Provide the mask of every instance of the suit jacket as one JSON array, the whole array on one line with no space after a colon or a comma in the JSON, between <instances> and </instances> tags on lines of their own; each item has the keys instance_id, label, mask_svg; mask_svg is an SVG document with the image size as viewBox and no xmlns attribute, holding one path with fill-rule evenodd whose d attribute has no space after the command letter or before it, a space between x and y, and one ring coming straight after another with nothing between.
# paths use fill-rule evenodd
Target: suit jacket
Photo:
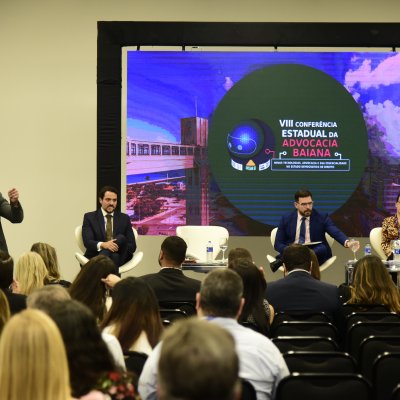
<instances>
[{"instance_id":1,"label":"suit jacket","mask_svg":"<svg viewBox=\"0 0 400 400\"><path fill-rule=\"evenodd\" d=\"M183 274L182 270L175 268L163 268L159 272L142 276L141 278L145 280L153 289L159 302L168 301L185 301L194 303L196 298L196 294L200 289L200 281L187 277Z\"/></svg>"},{"instance_id":2,"label":"suit jacket","mask_svg":"<svg viewBox=\"0 0 400 400\"><path fill-rule=\"evenodd\" d=\"M15 206L11 206L9 202L3 197L0 192L0 216L7 219L13 223L18 223L22 222L24 217L23 210L20 204L16 207ZM8 252L8 249L1 223L1 217L0 219L0 250Z\"/></svg>"},{"instance_id":3,"label":"suit jacket","mask_svg":"<svg viewBox=\"0 0 400 400\"><path fill-rule=\"evenodd\" d=\"M106 236L104 218L100 208L93 212L85 213L82 228L82 237L86 250L85 255L87 258L91 258L99 254L97 247L98 242L102 242L106 241ZM136 244L129 216L116 210L115 209L113 220L113 238L117 239L117 244L121 247L121 251L124 246L124 253L126 250L126 256L124 260L121 260L121 265L128 260L132 258L133 254L136 249Z\"/></svg>"},{"instance_id":4,"label":"suit jacket","mask_svg":"<svg viewBox=\"0 0 400 400\"><path fill-rule=\"evenodd\" d=\"M325 312L332 317L337 317L340 311L341 305L339 297L339 291L337 287L331 284L317 280L305 271L299 271L295 270L284 278L268 284L266 291L266 297L268 301L274 308L276 312L283 311L302 311Z\"/></svg>"},{"instance_id":5,"label":"suit jacket","mask_svg":"<svg viewBox=\"0 0 400 400\"><path fill-rule=\"evenodd\" d=\"M6 289L2 289L4 293L7 298L9 304L11 315L13 315L25 309L26 309L26 302L27 296L22 294L13 293Z\"/></svg>"},{"instance_id":6,"label":"suit jacket","mask_svg":"<svg viewBox=\"0 0 400 400\"><path fill-rule=\"evenodd\" d=\"M338 228L334 224L330 217L325 213L319 213L317 210L313 209L310 218L310 239L312 242L321 241L324 248L323 252L316 252L318 256L320 264L321 264L332 256L331 248L330 247L326 240L325 233L327 233L343 246L348 237ZM281 255L284 249L289 245L294 243L296 233L297 219L298 214L297 209L284 215L281 219L279 224L274 247Z\"/></svg>"}]
</instances>

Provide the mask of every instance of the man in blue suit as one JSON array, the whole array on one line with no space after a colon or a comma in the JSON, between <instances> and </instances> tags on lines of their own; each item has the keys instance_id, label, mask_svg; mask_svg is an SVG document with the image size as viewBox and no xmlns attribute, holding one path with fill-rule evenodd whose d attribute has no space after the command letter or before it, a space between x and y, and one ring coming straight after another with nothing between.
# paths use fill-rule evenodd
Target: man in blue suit
<instances>
[{"instance_id":1,"label":"man in blue suit","mask_svg":"<svg viewBox=\"0 0 400 400\"><path fill-rule=\"evenodd\" d=\"M320 213L313 208L313 202L311 192L307 190L300 190L295 193L295 203L294 201L295 210L283 216L279 224L274 247L280 254L277 259L281 259L284 249L288 246L294 243L306 244L312 242L321 242L309 246L316 254L320 265L332 256L331 248L326 240L325 233L327 233L345 247L348 247L348 238L340 229L336 227L330 217L325 213Z\"/></svg>"},{"instance_id":2,"label":"man in blue suit","mask_svg":"<svg viewBox=\"0 0 400 400\"><path fill-rule=\"evenodd\" d=\"M136 248L136 244L129 216L116 210L117 202L117 190L111 186L105 186L100 191L99 196L99 200L101 207L96 211L85 213L82 228L82 236L86 251L85 255L88 259L98 255L105 255L111 258L114 262L116 266L116 271L118 274L118 267L131 259Z\"/></svg>"}]
</instances>

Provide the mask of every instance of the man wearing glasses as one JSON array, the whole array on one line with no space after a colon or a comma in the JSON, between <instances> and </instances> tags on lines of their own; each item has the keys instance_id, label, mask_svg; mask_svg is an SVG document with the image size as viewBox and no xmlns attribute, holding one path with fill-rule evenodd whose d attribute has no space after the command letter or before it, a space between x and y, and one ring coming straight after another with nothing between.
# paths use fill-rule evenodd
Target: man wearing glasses
<instances>
[{"instance_id":1,"label":"man wearing glasses","mask_svg":"<svg viewBox=\"0 0 400 400\"><path fill-rule=\"evenodd\" d=\"M271 266L275 270L280 266L279 263L282 254L285 248L294 243L303 244L307 244L316 254L320 265L332 256L331 249L325 237L326 232L344 247L348 247L348 237L339 229L334 224L328 214L319 212L313 208L313 203L311 191L306 190L298 190L294 196L295 200L294 205L296 209L282 217L278 229L274 247L279 253L277 265Z\"/></svg>"}]
</instances>

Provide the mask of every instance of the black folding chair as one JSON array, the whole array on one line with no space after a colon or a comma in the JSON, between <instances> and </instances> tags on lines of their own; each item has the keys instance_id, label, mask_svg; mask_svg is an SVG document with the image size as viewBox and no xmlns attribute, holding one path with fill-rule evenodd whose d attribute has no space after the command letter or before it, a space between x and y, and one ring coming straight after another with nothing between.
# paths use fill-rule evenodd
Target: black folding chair
<instances>
[{"instance_id":1,"label":"black folding chair","mask_svg":"<svg viewBox=\"0 0 400 400\"><path fill-rule=\"evenodd\" d=\"M393 391L391 396L391 400L400 400L400 384L398 385L397 385Z\"/></svg>"},{"instance_id":2,"label":"black folding chair","mask_svg":"<svg viewBox=\"0 0 400 400\"><path fill-rule=\"evenodd\" d=\"M384 353L378 357L374 363L373 368L373 376L372 381L376 400L390 400L393 392L396 387L400 382L400 353Z\"/></svg>"},{"instance_id":3,"label":"black folding chair","mask_svg":"<svg viewBox=\"0 0 400 400\"><path fill-rule=\"evenodd\" d=\"M338 349L337 343L332 339L328 337L314 336L305 336L301 337L289 336L280 336L271 339L273 343L277 346L281 353L285 353L289 351L337 351Z\"/></svg>"},{"instance_id":4,"label":"black folding chair","mask_svg":"<svg viewBox=\"0 0 400 400\"><path fill-rule=\"evenodd\" d=\"M363 312L353 312L346 317L346 331L353 325L358 322L400 322L400 315L393 312L374 312L367 311Z\"/></svg>"},{"instance_id":5,"label":"black folding chair","mask_svg":"<svg viewBox=\"0 0 400 400\"><path fill-rule=\"evenodd\" d=\"M359 370L363 376L370 380L372 379L372 373L373 365L378 356L386 352L400 352L400 336L370 336L364 339L363 339L360 345L358 359Z\"/></svg>"},{"instance_id":6,"label":"black folding chair","mask_svg":"<svg viewBox=\"0 0 400 400\"><path fill-rule=\"evenodd\" d=\"M159 302L159 307L162 309L178 309L184 311L187 315L188 316L192 316L197 314L196 308L194 303L185 301L165 301L163 302Z\"/></svg>"},{"instance_id":7,"label":"black folding chair","mask_svg":"<svg viewBox=\"0 0 400 400\"><path fill-rule=\"evenodd\" d=\"M275 314L273 324L278 324L285 321L293 321L314 322L332 322L331 318L324 312L299 311L280 311Z\"/></svg>"},{"instance_id":8,"label":"black folding chair","mask_svg":"<svg viewBox=\"0 0 400 400\"><path fill-rule=\"evenodd\" d=\"M241 400L256 400L257 398L255 389L252 384L248 381L244 379L241 379L242 392L241 396Z\"/></svg>"},{"instance_id":9,"label":"black folding chair","mask_svg":"<svg viewBox=\"0 0 400 400\"><path fill-rule=\"evenodd\" d=\"M349 315L353 312L390 312L390 310L386 305L380 304L370 304L364 303L352 304L346 303L342 305L343 312L345 316Z\"/></svg>"},{"instance_id":10,"label":"black folding chair","mask_svg":"<svg viewBox=\"0 0 400 400\"><path fill-rule=\"evenodd\" d=\"M180 309L164 309L160 308L159 310L160 316L164 324L164 321L168 321L172 323L178 319L187 318L189 317L187 313L184 311Z\"/></svg>"},{"instance_id":11,"label":"black folding chair","mask_svg":"<svg viewBox=\"0 0 400 400\"><path fill-rule=\"evenodd\" d=\"M356 373L356 364L354 358L347 353L334 351L325 351L321 352L313 351L290 351L283 354L285 360L290 372L309 373Z\"/></svg>"},{"instance_id":12,"label":"black folding chair","mask_svg":"<svg viewBox=\"0 0 400 400\"><path fill-rule=\"evenodd\" d=\"M345 342L345 347L348 352L357 360L359 355L359 348L362 341L366 338L370 336L393 336L400 335L400 323L396 322L358 322L351 326L349 330L346 335Z\"/></svg>"},{"instance_id":13,"label":"black folding chair","mask_svg":"<svg viewBox=\"0 0 400 400\"><path fill-rule=\"evenodd\" d=\"M368 381L360 375L356 374L334 373L323 374L313 373L306 373L302 374L294 373L281 380L277 387L276 400L291 400L299 398L310 400L339 400L372 400L371 387Z\"/></svg>"},{"instance_id":14,"label":"black folding chair","mask_svg":"<svg viewBox=\"0 0 400 400\"><path fill-rule=\"evenodd\" d=\"M128 351L124 353L125 363L127 370L135 373L137 377L138 379L143 369L145 363L148 357L148 355L144 353L133 351Z\"/></svg>"},{"instance_id":15,"label":"black folding chair","mask_svg":"<svg viewBox=\"0 0 400 400\"><path fill-rule=\"evenodd\" d=\"M338 333L336 327L332 323L328 322L313 322L291 321L285 321L278 324L274 325L273 330L271 327L271 337L284 336L322 336L331 338L336 341L338 337Z\"/></svg>"}]
</instances>

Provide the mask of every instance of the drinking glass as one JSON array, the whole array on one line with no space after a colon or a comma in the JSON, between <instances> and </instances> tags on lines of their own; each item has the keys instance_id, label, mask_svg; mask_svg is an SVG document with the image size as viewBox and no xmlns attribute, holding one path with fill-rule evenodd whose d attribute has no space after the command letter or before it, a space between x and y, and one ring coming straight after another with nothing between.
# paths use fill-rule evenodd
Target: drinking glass
<instances>
[{"instance_id":1,"label":"drinking glass","mask_svg":"<svg viewBox=\"0 0 400 400\"><path fill-rule=\"evenodd\" d=\"M222 262L226 262L224 254L228 247L228 239L225 237L221 237L219 240L219 247L222 252Z\"/></svg>"},{"instance_id":2,"label":"drinking glass","mask_svg":"<svg viewBox=\"0 0 400 400\"><path fill-rule=\"evenodd\" d=\"M359 241L353 238L350 238L349 241L348 245L352 252L353 252L354 256L354 261L357 261L356 254L360 247L360 245Z\"/></svg>"}]
</instances>

